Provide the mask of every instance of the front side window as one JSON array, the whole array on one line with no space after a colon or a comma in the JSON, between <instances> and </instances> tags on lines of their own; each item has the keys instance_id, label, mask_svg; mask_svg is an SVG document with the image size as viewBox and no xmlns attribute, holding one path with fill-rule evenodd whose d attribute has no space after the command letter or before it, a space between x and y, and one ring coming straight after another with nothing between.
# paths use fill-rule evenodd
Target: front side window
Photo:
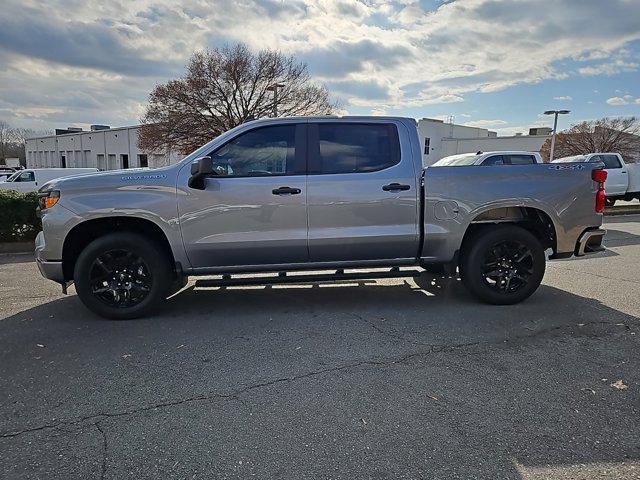
<instances>
[{"instance_id":1,"label":"front side window","mask_svg":"<svg viewBox=\"0 0 640 480\"><path fill-rule=\"evenodd\" d=\"M17 176L15 177L13 181L16 182L33 182L35 181L35 177L34 172L30 171L25 171L27 172L22 172Z\"/></svg>"},{"instance_id":2,"label":"front side window","mask_svg":"<svg viewBox=\"0 0 640 480\"><path fill-rule=\"evenodd\" d=\"M483 166L487 166L502 165L505 163L502 155L494 155L485 159L482 163Z\"/></svg>"},{"instance_id":3,"label":"front side window","mask_svg":"<svg viewBox=\"0 0 640 480\"><path fill-rule=\"evenodd\" d=\"M212 158L214 170L218 176L257 176L282 175L290 172L293 168L295 153L295 139L296 125L281 125L255 129L240 135L208 155Z\"/></svg>"},{"instance_id":4,"label":"front side window","mask_svg":"<svg viewBox=\"0 0 640 480\"><path fill-rule=\"evenodd\" d=\"M509 163L512 165L527 165L536 163L534 157L530 155L509 155Z\"/></svg>"},{"instance_id":5,"label":"front side window","mask_svg":"<svg viewBox=\"0 0 640 480\"><path fill-rule=\"evenodd\" d=\"M311 126L312 138L317 135L317 141L312 141L312 154L310 160L310 173L330 174L339 173L361 173L378 171L400 163L400 146L396 126L392 124L362 124L340 123L321 123Z\"/></svg>"}]
</instances>

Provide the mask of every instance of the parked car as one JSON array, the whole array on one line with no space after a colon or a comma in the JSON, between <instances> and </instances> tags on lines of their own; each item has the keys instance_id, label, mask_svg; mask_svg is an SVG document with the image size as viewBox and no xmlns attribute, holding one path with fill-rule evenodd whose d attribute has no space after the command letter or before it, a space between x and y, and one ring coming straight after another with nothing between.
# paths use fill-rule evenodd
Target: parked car
<instances>
[{"instance_id":1,"label":"parked car","mask_svg":"<svg viewBox=\"0 0 640 480\"><path fill-rule=\"evenodd\" d=\"M34 192L47 182L53 179L82 174L95 173L99 171L97 168L43 168L41 169L32 169L18 170L8 177L4 182L0 183L0 189L9 190L16 190L22 192Z\"/></svg>"},{"instance_id":2,"label":"parked car","mask_svg":"<svg viewBox=\"0 0 640 480\"><path fill-rule=\"evenodd\" d=\"M603 250L604 172L598 164L531 164L512 169L497 165L484 168L436 166L423 170L416 120L391 117L315 117L267 119L244 123L203 146L175 165L144 172L115 171L89 176L58 179L44 185L39 192L43 230L36 238L36 259L42 275L65 286L74 281L78 296L89 309L104 317L122 319L145 315L187 282L187 276L223 274L222 280L198 280L197 285L324 280L326 276L290 274L298 270L336 269L333 279L408 275L397 266L417 266L454 273L458 269L465 286L480 300L496 304L512 304L528 298L538 287L545 272L545 249L552 250L551 259L578 256ZM234 278L235 273L280 272L268 278ZM388 272L362 272L362 268L390 267Z\"/></svg>"},{"instance_id":3,"label":"parked car","mask_svg":"<svg viewBox=\"0 0 640 480\"><path fill-rule=\"evenodd\" d=\"M14 169L5 167L0 167L0 182L3 182L14 173Z\"/></svg>"},{"instance_id":4,"label":"parked car","mask_svg":"<svg viewBox=\"0 0 640 480\"><path fill-rule=\"evenodd\" d=\"M442 158L433 164L433 166L465 166L480 165L484 166L505 165L529 165L538 163L542 163L542 159L539 153L535 152L517 151L494 151L492 152L483 152L459 154Z\"/></svg>"},{"instance_id":5,"label":"parked car","mask_svg":"<svg viewBox=\"0 0 640 480\"><path fill-rule=\"evenodd\" d=\"M618 153L590 153L592 154L578 155L565 157L554 160L552 163L585 162L592 163L603 163L607 174L606 186L607 205L613 206L617 200L621 200L630 201L634 199L640 200L640 164L632 163L625 163L623 157Z\"/></svg>"}]
</instances>

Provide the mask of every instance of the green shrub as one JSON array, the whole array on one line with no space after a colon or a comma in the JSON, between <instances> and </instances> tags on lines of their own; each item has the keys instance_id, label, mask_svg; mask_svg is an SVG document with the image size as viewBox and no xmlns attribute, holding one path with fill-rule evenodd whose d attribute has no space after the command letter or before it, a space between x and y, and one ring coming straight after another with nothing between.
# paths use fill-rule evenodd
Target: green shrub
<instances>
[{"instance_id":1,"label":"green shrub","mask_svg":"<svg viewBox=\"0 0 640 480\"><path fill-rule=\"evenodd\" d=\"M42 228L40 218L37 216L36 211L38 205L36 192L21 193L11 190L0 190L0 242L7 242L26 241L33 240L37 234Z\"/></svg>"}]
</instances>

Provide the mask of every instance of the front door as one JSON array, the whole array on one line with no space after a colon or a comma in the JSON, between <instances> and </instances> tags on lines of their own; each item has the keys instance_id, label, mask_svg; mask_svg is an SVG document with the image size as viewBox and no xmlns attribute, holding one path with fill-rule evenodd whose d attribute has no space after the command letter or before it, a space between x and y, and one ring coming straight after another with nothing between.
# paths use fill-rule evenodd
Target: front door
<instances>
[{"instance_id":1,"label":"front door","mask_svg":"<svg viewBox=\"0 0 640 480\"><path fill-rule=\"evenodd\" d=\"M406 128L403 124L386 121L354 122L333 122L329 120L309 123L309 175L307 180L309 227L309 248L310 260L315 262L401 259L415 257L418 247L418 183L409 145L400 141L407 134L399 135L399 129Z\"/></svg>"},{"instance_id":2,"label":"front door","mask_svg":"<svg viewBox=\"0 0 640 480\"><path fill-rule=\"evenodd\" d=\"M624 167L618 158L616 154L599 154L600 160L604 163L607 174L607 178L605 182L605 190L607 195L621 195L625 194L628 187L628 169Z\"/></svg>"},{"instance_id":3,"label":"front door","mask_svg":"<svg viewBox=\"0 0 640 480\"><path fill-rule=\"evenodd\" d=\"M305 163L306 124L290 124L260 127L240 134L208 154L213 160L215 174L206 180L204 191L187 187L189 176L188 168L183 168L179 177L178 206L184 245L193 268L251 265L266 265L308 262Z\"/></svg>"}]
</instances>

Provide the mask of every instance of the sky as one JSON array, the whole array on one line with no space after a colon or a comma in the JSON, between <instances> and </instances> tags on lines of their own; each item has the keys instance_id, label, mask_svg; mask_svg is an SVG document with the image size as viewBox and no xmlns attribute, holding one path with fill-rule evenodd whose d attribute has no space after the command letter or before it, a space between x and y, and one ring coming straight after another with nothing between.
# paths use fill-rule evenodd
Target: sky
<instances>
[{"instance_id":1,"label":"sky","mask_svg":"<svg viewBox=\"0 0 640 480\"><path fill-rule=\"evenodd\" d=\"M550 125L550 118L540 112L551 109L569 109L572 113L560 119L560 129L580 121L609 116L640 115L640 0L214 0L113 1L107 0L4 0L0 13L0 118L15 126L40 130L99 123L117 126L138 124L153 85L181 76L189 57L194 51L242 41L255 51L265 48L276 49L305 61L315 81L326 85L341 106L341 114L372 115L395 115L447 119L453 116L455 123L488 128L504 135L528 131L529 127Z\"/></svg>"}]
</instances>

